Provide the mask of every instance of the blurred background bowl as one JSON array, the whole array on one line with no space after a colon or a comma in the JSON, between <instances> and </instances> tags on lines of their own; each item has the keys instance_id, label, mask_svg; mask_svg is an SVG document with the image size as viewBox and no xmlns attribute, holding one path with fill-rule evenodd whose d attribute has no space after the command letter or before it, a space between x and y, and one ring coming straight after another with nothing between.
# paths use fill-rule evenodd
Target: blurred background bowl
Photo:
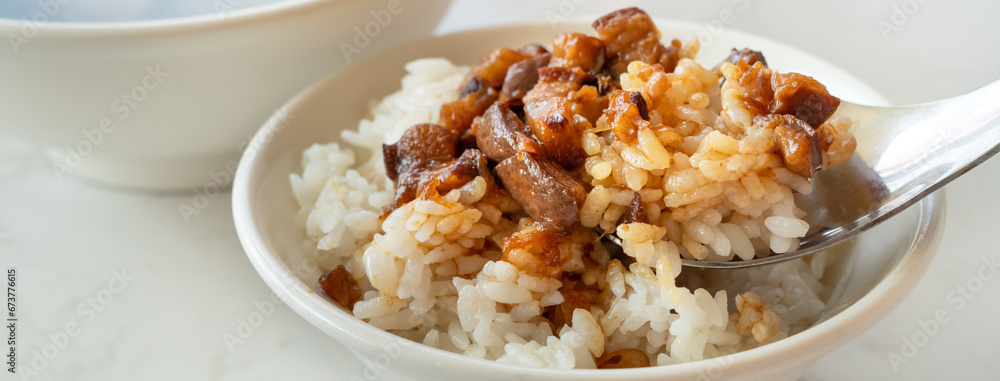
<instances>
[{"instance_id":1,"label":"blurred background bowl","mask_svg":"<svg viewBox=\"0 0 1000 381\"><path fill-rule=\"evenodd\" d=\"M290 174L300 172L302 151L312 144L340 140L340 131L356 128L357 121L366 116L369 101L398 90L404 63L416 58L444 56L459 64L471 65L494 46L516 47L529 42L547 43L560 31L590 31L589 23L567 23L554 28L547 24L535 23L464 32L410 43L330 76L289 101L259 130L242 160L233 189L233 211L237 232L251 262L270 288L298 314L348 348L387 380L403 374L416 379L467 380L609 380L796 380L819 358L857 337L888 315L916 285L936 253L943 227L944 197L939 192L863 235L834 249L835 261L822 280L829 291L825 307L816 325L784 340L733 355L703 361L653 368L621 370L556 370L516 367L454 354L405 340L358 320L329 299L313 291L322 272L303 245L305 233L293 223L297 208L288 181ZM771 40L731 30L716 43L704 48L697 61L711 66L723 59L731 46L751 46L763 52L774 69L807 73L827 85L832 93L852 102L879 104L885 100L856 78L832 65L799 50ZM697 24L656 21L664 36L691 36L700 29ZM290 122L284 115L296 115Z\"/></svg>"},{"instance_id":2,"label":"blurred background bowl","mask_svg":"<svg viewBox=\"0 0 1000 381\"><path fill-rule=\"evenodd\" d=\"M133 188L160 190L224 188L231 182L240 153L245 149L252 133L289 97L330 72L405 41L430 35L451 1L411 2L399 0L222 0L204 1L12 0L0 5L0 84L0 130L44 146L54 174L60 179L77 174L97 182Z\"/></svg>"}]
</instances>

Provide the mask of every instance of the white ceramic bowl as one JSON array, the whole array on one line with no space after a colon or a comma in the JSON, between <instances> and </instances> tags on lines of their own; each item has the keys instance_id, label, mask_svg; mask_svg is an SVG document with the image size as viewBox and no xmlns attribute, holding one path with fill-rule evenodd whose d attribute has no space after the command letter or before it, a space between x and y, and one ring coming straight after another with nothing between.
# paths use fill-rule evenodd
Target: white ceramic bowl
<instances>
[{"instance_id":1,"label":"white ceramic bowl","mask_svg":"<svg viewBox=\"0 0 1000 381\"><path fill-rule=\"evenodd\" d=\"M331 72L396 44L430 35L450 1L427 2L336 0L289 0L243 10L228 6L220 7L220 13L174 19L111 23L50 23L42 7L36 22L0 18L0 132L12 133L47 147L53 173L61 179L74 173L109 184L148 189L224 188L232 180L239 156L255 130L288 98ZM55 4L55 16L62 0L37 3ZM218 0L219 4L240 4L240 1Z\"/></svg>"},{"instance_id":2,"label":"white ceramic bowl","mask_svg":"<svg viewBox=\"0 0 1000 381\"><path fill-rule=\"evenodd\" d=\"M406 341L354 318L326 298L313 292L320 272L301 246L305 235L292 223L296 207L288 182L289 175L300 170L301 152L312 143L338 140L341 129L356 128L356 122L365 115L368 101L397 90L404 62L423 56L444 56L460 63L471 64L487 51L501 45L516 47L528 42L549 42L555 33L548 25L531 24L468 32L424 40L335 74L295 97L281 111L297 115L293 122L281 125L277 116L259 131L239 167L233 193L234 217L239 237L253 265L271 288L305 319L367 361L374 371L409 375L418 379L463 380L592 380L603 379L630 380L795 380L820 357L858 336L888 314L912 290L930 262L938 244L943 215L943 195L936 194L854 240L835 248L842 257L823 280L833 289L818 324L792 337L752 350L715 359L663 367L623 370L583 370L563 371L517 367L465 357ZM771 66L784 71L798 71L814 75L840 97L856 102L881 103L881 97L846 73L811 56L776 42L729 30L725 37L704 48L699 60L711 65L725 57L731 46L749 46L764 52ZM698 32L698 25L657 21L664 36L691 36ZM590 31L587 23L566 25L569 30Z\"/></svg>"}]
</instances>

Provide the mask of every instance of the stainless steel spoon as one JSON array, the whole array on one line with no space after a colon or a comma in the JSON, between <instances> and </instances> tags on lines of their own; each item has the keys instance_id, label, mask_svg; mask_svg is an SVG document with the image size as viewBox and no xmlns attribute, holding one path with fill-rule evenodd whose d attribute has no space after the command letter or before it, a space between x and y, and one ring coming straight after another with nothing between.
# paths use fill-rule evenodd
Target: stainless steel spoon
<instances>
[{"instance_id":1,"label":"stainless steel spoon","mask_svg":"<svg viewBox=\"0 0 1000 381\"><path fill-rule=\"evenodd\" d=\"M812 180L813 192L808 195L796 194L796 205L809 213L805 219L811 226L810 232L800 240L800 247L794 251L746 261L738 260L722 262L683 260L685 266L708 268L735 268L765 265L807 256L839 244L895 215L997 153L1000 148L1000 79L967 94L931 103L896 107L873 107L842 102L835 115L853 120L852 131L858 142L854 156L847 163L826 171L818 171Z\"/></svg>"}]
</instances>

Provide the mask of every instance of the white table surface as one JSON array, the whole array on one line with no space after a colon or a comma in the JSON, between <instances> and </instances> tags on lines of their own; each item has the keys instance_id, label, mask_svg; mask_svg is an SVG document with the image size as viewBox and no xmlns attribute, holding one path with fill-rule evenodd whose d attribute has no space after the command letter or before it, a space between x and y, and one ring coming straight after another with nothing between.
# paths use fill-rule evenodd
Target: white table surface
<instances>
[{"instance_id":1,"label":"white table surface","mask_svg":"<svg viewBox=\"0 0 1000 381\"><path fill-rule=\"evenodd\" d=\"M0 134L0 270L18 268L18 367L38 370L34 380L335 380L361 373L363 365L345 353L345 349L284 306L270 307L270 292L245 257L234 231L228 192L213 198L203 210L185 221L178 206L193 202L190 194L151 194L110 189L75 178L59 181L38 147ZM896 104L934 100L966 92L1000 77L1000 2L888 1L795 2L759 0L735 0L723 2L638 2L652 14L702 23L718 19L720 10L733 9L736 20L725 28L741 29L787 43L821 57L859 76ZM947 222L940 253L916 289L892 314L865 334L820 360L802 379L807 380L1000 380L1000 280L992 276L960 306L955 300L960 285L975 284L984 261L1000 256L994 240L1000 229L993 216L1000 214L1000 202L991 199L1000 189L1000 159L990 160L947 187ZM437 33L529 20L544 20L563 11L570 17L590 17L627 4L584 0L483 2L475 0L456 0ZM940 309L950 317L913 353L901 349L923 330L919 322L932 320ZM900 8L898 29L883 37L878 20L893 26L894 5ZM889 353L900 354L907 361L893 366ZM2 371L0 379L21 379Z\"/></svg>"}]
</instances>

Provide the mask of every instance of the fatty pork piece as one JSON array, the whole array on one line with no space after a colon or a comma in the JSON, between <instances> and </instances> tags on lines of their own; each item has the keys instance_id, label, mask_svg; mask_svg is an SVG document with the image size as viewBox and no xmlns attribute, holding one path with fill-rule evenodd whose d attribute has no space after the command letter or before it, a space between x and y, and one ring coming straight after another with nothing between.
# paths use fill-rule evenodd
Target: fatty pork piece
<instances>
[{"instance_id":1,"label":"fatty pork piece","mask_svg":"<svg viewBox=\"0 0 1000 381\"><path fill-rule=\"evenodd\" d=\"M633 7L612 12L596 20L592 25L607 49L608 67L615 78L627 71L627 67L630 62L638 60L650 64L660 64L668 73L673 71L680 58L681 44L679 40L672 40L670 45L665 46L660 43L660 34L650 17L644 11Z\"/></svg>"},{"instance_id":2,"label":"fatty pork piece","mask_svg":"<svg viewBox=\"0 0 1000 381\"><path fill-rule=\"evenodd\" d=\"M535 139L531 131L505 103L496 102L481 117L475 120L476 144L486 157L496 162L500 162L522 151L530 152L538 156L545 156L545 151Z\"/></svg>"},{"instance_id":3,"label":"fatty pork piece","mask_svg":"<svg viewBox=\"0 0 1000 381\"><path fill-rule=\"evenodd\" d=\"M573 110L573 114L579 114L588 120L591 124L595 123L608 103L607 97L597 88L586 83L592 83L595 78L578 67L549 66L539 69L539 82L522 98L525 104L553 97L560 97L569 99Z\"/></svg>"},{"instance_id":4,"label":"fatty pork piece","mask_svg":"<svg viewBox=\"0 0 1000 381\"><path fill-rule=\"evenodd\" d=\"M434 124L417 124L406 130L398 142L390 145L383 145L383 158L386 169L387 176L396 183L396 189L395 202L391 209L398 207L414 199L420 189L423 182L422 173L439 167L443 164L451 161L457 156L458 148L458 133L446 127Z\"/></svg>"},{"instance_id":5,"label":"fatty pork piece","mask_svg":"<svg viewBox=\"0 0 1000 381\"><path fill-rule=\"evenodd\" d=\"M492 104L500 98L509 72L512 66L526 60L533 59L538 61L532 63L541 66L548 62L547 59L537 57L549 54L544 48L536 44L528 44L515 51L508 48L502 47L495 49L484 56L480 60L469 72L463 81L460 95L458 100L443 105L440 110L440 123L445 126L458 132L460 136L466 133L476 117L480 115ZM530 79L531 71L528 67L519 67L529 78L523 78L523 82L531 82L530 86L522 83L524 94L535 83ZM511 85L510 92L516 92L514 81Z\"/></svg>"},{"instance_id":6,"label":"fatty pork piece","mask_svg":"<svg viewBox=\"0 0 1000 381\"><path fill-rule=\"evenodd\" d=\"M745 62L748 65L753 65L757 62L761 62L764 67L767 67L767 63L762 53L748 48L740 50L733 48L729 56L725 61L737 65L741 61Z\"/></svg>"},{"instance_id":7,"label":"fatty pork piece","mask_svg":"<svg viewBox=\"0 0 1000 381\"><path fill-rule=\"evenodd\" d=\"M396 143L389 145L383 143L383 157L387 175L395 182L401 174L408 172L414 167L434 161L443 161L452 159L458 155L458 140L459 134L455 131L440 125L432 124L417 124L407 129Z\"/></svg>"},{"instance_id":8,"label":"fatty pork piece","mask_svg":"<svg viewBox=\"0 0 1000 381\"><path fill-rule=\"evenodd\" d=\"M575 120L572 104L567 98L555 97L548 97L525 104L526 124L542 144L548 157L553 161L568 170L574 170L585 162L587 155L582 145L583 126Z\"/></svg>"},{"instance_id":9,"label":"fatty pork piece","mask_svg":"<svg viewBox=\"0 0 1000 381\"><path fill-rule=\"evenodd\" d=\"M510 196L520 204L527 214L537 221L567 233L572 232L579 223L579 211L586 197L586 192L582 183L565 169L545 158L536 157L529 153L522 151L503 161L494 168L495 173Z\"/></svg>"},{"instance_id":10,"label":"fatty pork piece","mask_svg":"<svg viewBox=\"0 0 1000 381\"><path fill-rule=\"evenodd\" d=\"M783 160L790 171L805 177L809 178L818 170L823 167L823 141L819 133L803 120L791 115L771 114L754 118L754 124L768 129L773 128L777 153Z\"/></svg>"},{"instance_id":11,"label":"fatty pork piece","mask_svg":"<svg viewBox=\"0 0 1000 381\"><path fill-rule=\"evenodd\" d=\"M599 73L604 65L605 61L606 50L603 43L600 39L579 33L566 33L558 35L554 40L553 45L552 59L549 66L558 67L577 67L590 74L595 75Z\"/></svg>"},{"instance_id":12,"label":"fatty pork piece","mask_svg":"<svg viewBox=\"0 0 1000 381\"><path fill-rule=\"evenodd\" d=\"M636 223L650 223L650 222L646 206L642 200L640 195L637 191L633 197L626 210L620 219L617 225Z\"/></svg>"},{"instance_id":13,"label":"fatty pork piece","mask_svg":"<svg viewBox=\"0 0 1000 381\"><path fill-rule=\"evenodd\" d=\"M505 47L499 47L484 55L476 65L472 67L463 81L463 86L465 90L460 94L460 98L468 94L469 86L469 82L478 81L480 86L499 90L503 84L507 74L508 69L515 64L530 57L530 56Z\"/></svg>"},{"instance_id":14,"label":"fatty pork piece","mask_svg":"<svg viewBox=\"0 0 1000 381\"><path fill-rule=\"evenodd\" d=\"M790 114L804 121L816 129L833 115L839 106L840 102L839 98L832 96L822 84L811 77L797 73L777 73L772 75L770 83L774 93L774 98L770 105L770 112L776 114Z\"/></svg>"},{"instance_id":15,"label":"fatty pork piece","mask_svg":"<svg viewBox=\"0 0 1000 381\"><path fill-rule=\"evenodd\" d=\"M521 61L511 65L507 71L502 87L499 100L504 103L519 104L521 100L536 84L539 80L539 69L544 67L549 64L551 57L551 53L545 52Z\"/></svg>"},{"instance_id":16,"label":"fatty pork piece","mask_svg":"<svg viewBox=\"0 0 1000 381\"><path fill-rule=\"evenodd\" d=\"M840 100L828 92L825 86L809 76L797 73L776 73L765 67L764 63L759 61L750 65L741 60L735 65L741 74L738 80L739 84L744 90L743 98L747 108L758 115L767 114L786 114L793 115L809 124L812 128L817 128L833 115L840 104Z\"/></svg>"},{"instance_id":17,"label":"fatty pork piece","mask_svg":"<svg viewBox=\"0 0 1000 381\"><path fill-rule=\"evenodd\" d=\"M480 115L492 104L499 98L499 94L495 89L483 85L479 79L475 78L468 82L462 97L455 101L444 104L441 108L439 120L442 125L447 128L454 131L459 135L464 134L472 124L475 118Z\"/></svg>"},{"instance_id":18,"label":"fatty pork piece","mask_svg":"<svg viewBox=\"0 0 1000 381\"><path fill-rule=\"evenodd\" d=\"M582 86L593 78L579 67L571 67L551 66L538 69L539 78L536 84L523 98L523 102L525 103L549 97L562 97L567 96L582 88Z\"/></svg>"}]
</instances>

